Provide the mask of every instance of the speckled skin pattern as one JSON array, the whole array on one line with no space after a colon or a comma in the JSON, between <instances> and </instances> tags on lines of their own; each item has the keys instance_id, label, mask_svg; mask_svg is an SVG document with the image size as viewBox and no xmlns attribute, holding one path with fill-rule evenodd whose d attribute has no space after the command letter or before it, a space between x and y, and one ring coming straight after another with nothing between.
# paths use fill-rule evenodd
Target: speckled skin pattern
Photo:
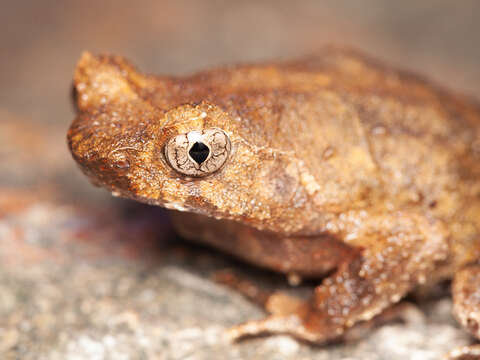
<instances>
[{"instance_id":1,"label":"speckled skin pattern","mask_svg":"<svg viewBox=\"0 0 480 360\"><path fill-rule=\"evenodd\" d=\"M82 55L75 72L75 96L78 114L68 133L68 142L74 158L91 181L117 195L171 209L178 231L187 238L211 244L255 264L286 273L314 277L333 271L316 289L310 301L303 302L274 292L265 306L271 314L266 319L237 326L229 333L233 338L261 333L287 333L308 341L323 343L337 338L358 322L370 319L400 299L416 286L452 276L460 269L477 261L480 256L480 107L467 99L440 89L413 75L389 68L353 50L329 47L317 54L297 61L228 67L203 72L186 77L147 76L139 73L122 57ZM231 153L224 167L204 178L190 178L176 172L165 159L164 146L174 135L218 127L230 135ZM479 317L461 313L479 311L477 306L456 306L458 318L466 316L478 325ZM453 291L464 291L464 286L458 284Z\"/></svg>"}]
</instances>

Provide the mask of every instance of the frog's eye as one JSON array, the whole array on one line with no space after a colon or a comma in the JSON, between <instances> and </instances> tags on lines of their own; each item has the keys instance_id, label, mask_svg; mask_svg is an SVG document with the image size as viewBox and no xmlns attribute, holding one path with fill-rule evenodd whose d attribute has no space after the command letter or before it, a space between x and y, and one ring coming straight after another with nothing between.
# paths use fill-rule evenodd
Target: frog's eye
<instances>
[{"instance_id":1,"label":"frog's eye","mask_svg":"<svg viewBox=\"0 0 480 360\"><path fill-rule=\"evenodd\" d=\"M195 177L200 177L208 175L216 171L222 167L230 154L231 148L231 143L227 134L222 130L218 128L211 128L199 131L191 131L187 133L178 135L170 139L165 146L165 155L168 162L175 170L184 175Z\"/></svg>"}]
</instances>

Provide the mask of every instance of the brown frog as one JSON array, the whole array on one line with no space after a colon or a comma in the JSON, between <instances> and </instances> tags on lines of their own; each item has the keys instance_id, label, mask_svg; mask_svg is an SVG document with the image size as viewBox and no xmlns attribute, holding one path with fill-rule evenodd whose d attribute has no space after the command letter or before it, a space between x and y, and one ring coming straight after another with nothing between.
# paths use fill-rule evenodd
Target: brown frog
<instances>
[{"instance_id":1,"label":"brown frog","mask_svg":"<svg viewBox=\"0 0 480 360\"><path fill-rule=\"evenodd\" d=\"M469 100L440 89L413 75L387 67L353 50L328 47L314 56L295 61L226 67L183 77L149 76L138 73L123 57L83 55L76 68L74 82L78 115L67 134L72 155L87 176L116 195L171 209L178 232L187 238L212 245L254 264L299 277L319 277L329 274L316 289L310 301L295 300L274 292L266 302L268 318L237 326L230 332L233 337L263 333L287 333L304 340L323 343L336 339L357 323L370 319L400 300L415 287L453 277L454 313L459 320L475 337L480 335L480 107ZM456 353L457 358L480 350L473 347Z\"/></svg>"}]
</instances>

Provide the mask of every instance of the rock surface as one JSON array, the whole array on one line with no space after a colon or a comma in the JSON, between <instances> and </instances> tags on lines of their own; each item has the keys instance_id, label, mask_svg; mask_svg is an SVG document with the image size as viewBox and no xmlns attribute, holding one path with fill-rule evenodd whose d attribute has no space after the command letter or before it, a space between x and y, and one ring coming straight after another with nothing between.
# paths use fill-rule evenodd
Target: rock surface
<instances>
[{"instance_id":1,"label":"rock surface","mask_svg":"<svg viewBox=\"0 0 480 360\"><path fill-rule=\"evenodd\" d=\"M446 85L478 94L480 81L478 36L480 23L474 15L480 10L480 2L472 0L455 3L437 0L390 2L375 0L364 2L313 1L295 2L285 0L224 2L187 0L130 2L125 0L90 2L45 0L41 2L3 2L0 21L7 31L0 32L2 51L0 58L0 246L0 359L212 359L333 359L354 360L438 359L450 349L473 341L452 319L448 288L434 299L415 301L406 314L404 322L389 323L367 332L358 339L325 347L313 347L282 336L259 338L232 344L223 337L225 329L242 321L263 316L260 310L237 294L211 280L215 271L227 268L256 279L266 286L285 286L285 279L247 266L217 252L185 243L175 237L162 211L113 198L105 192L90 185L75 166L67 151L65 134L73 115L68 97L74 65L82 50L119 53L142 65L143 70L159 73L179 73L223 63L292 56L312 52L323 43L334 42L354 45L403 67L426 73ZM311 291L309 284L293 291Z\"/></svg>"}]
</instances>

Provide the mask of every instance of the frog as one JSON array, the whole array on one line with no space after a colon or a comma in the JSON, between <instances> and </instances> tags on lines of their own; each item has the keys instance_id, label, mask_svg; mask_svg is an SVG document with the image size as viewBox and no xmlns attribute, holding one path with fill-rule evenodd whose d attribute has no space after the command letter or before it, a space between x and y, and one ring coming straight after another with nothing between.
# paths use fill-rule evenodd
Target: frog
<instances>
[{"instance_id":1,"label":"frog","mask_svg":"<svg viewBox=\"0 0 480 360\"><path fill-rule=\"evenodd\" d=\"M74 97L77 114L68 131L68 146L76 163L93 184L105 188L114 195L168 209L177 232L184 238L211 246L257 266L282 273L293 279L317 279L318 283L309 299L299 299L272 291L263 304L268 314L264 319L248 321L229 330L232 339L263 334L286 334L309 343L326 344L340 339L354 327L379 316L417 288L452 279L454 317L475 337L480 337L480 106L473 99L445 89L422 76L387 65L360 51L349 47L327 46L310 55L298 59L225 66L181 76L142 74L122 56L82 54L74 73ZM480 345L471 345L451 354L456 359L480 353Z\"/></svg>"}]
</instances>

